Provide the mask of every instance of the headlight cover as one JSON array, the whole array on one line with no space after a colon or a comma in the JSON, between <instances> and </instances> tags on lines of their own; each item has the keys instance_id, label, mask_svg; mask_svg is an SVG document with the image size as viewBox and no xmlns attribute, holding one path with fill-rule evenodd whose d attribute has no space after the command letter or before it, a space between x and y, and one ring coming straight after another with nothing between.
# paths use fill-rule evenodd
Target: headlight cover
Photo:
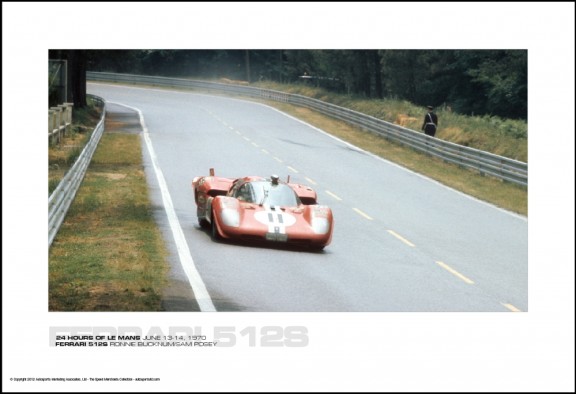
<instances>
[{"instance_id":1,"label":"headlight cover","mask_svg":"<svg viewBox=\"0 0 576 394\"><path fill-rule=\"evenodd\" d=\"M313 208L312 215L311 226L314 233L319 234L326 234L330 232L329 208L324 206L317 206Z\"/></svg>"},{"instance_id":2,"label":"headlight cover","mask_svg":"<svg viewBox=\"0 0 576 394\"><path fill-rule=\"evenodd\" d=\"M238 210L234 209L227 208L223 208L220 216L223 224L230 227L239 227L240 223L240 216Z\"/></svg>"}]
</instances>

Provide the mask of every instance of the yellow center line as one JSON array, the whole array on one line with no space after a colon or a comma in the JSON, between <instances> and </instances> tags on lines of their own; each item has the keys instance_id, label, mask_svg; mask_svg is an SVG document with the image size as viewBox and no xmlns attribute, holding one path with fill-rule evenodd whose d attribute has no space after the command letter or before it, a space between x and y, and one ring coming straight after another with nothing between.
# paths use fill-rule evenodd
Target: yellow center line
<instances>
[{"instance_id":1,"label":"yellow center line","mask_svg":"<svg viewBox=\"0 0 576 394\"><path fill-rule=\"evenodd\" d=\"M287 168L295 173L298 173L299 171L290 166L287 166Z\"/></svg>"},{"instance_id":2,"label":"yellow center line","mask_svg":"<svg viewBox=\"0 0 576 394\"><path fill-rule=\"evenodd\" d=\"M465 276L461 274L446 264L440 261L436 261L437 264L448 271L461 279L465 282L469 284L474 284L474 282Z\"/></svg>"},{"instance_id":3,"label":"yellow center line","mask_svg":"<svg viewBox=\"0 0 576 394\"><path fill-rule=\"evenodd\" d=\"M414 247L415 247L415 245L409 241L392 230L388 230L389 233L401 241L409 246Z\"/></svg>"},{"instance_id":4,"label":"yellow center line","mask_svg":"<svg viewBox=\"0 0 576 394\"><path fill-rule=\"evenodd\" d=\"M266 154L270 154L269 153L266 149L261 149L262 152Z\"/></svg>"},{"instance_id":5,"label":"yellow center line","mask_svg":"<svg viewBox=\"0 0 576 394\"><path fill-rule=\"evenodd\" d=\"M249 142L251 141L249 138L244 136L243 139L244 139Z\"/></svg>"},{"instance_id":6,"label":"yellow center line","mask_svg":"<svg viewBox=\"0 0 576 394\"><path fill-rule=\"evenodd\" d=\"M326 193L335 199L339 201L342 201L342 199L338 196L331 192L327 190L326 189Z\"/></svg>"},{"instance_id":7,"label":"yellow center line","mask_svg":"<svg viewBox=\"0 0 576 394\"><path fill-rule=\"evenodd\" d=\"M254 142L252 142L252 145L257 148L259 148L259 145Z\"/></svg>"},{"instance_id":8,"label":"yellow center line","mask_svg":"<svg viewBox=\"0 0 576 394\"><path fill-rule=\"evenodd\" d=\"M360 215L369 220L373 220L373 218L371 218L371 217L360 210L356 208L354 208L352 209Z\"/></svg>"},{"instance_id":9,"label":"yellow center line","mask_svg":"<svg viewBox=\"0 0 576 394\"><path fill-rule=\"evenodd\" d=\"M513 312L520 312L522 311L511 304L507 303L501 303L502 305L508 309Z\"/></svg>"},{"instance_id":10,"label":"yellow center line","mask_svg":"<svg viewBox=\"0 0 576 394\"><path fill-rule=\"evenodd\" d=\"M304 178L309 182L309 183L313 185L317 185L317 183L311 179L307 177Z\"/></svg>"}]
</instances>

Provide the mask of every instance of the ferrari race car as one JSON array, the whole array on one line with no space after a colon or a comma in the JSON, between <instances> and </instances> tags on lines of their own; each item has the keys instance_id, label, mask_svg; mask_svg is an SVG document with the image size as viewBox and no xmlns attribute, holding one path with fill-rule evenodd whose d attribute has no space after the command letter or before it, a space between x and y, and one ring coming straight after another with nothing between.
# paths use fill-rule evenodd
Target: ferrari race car
<instances>
[{"instance_id":1,"label":"ferrari race car","mask_svg":"<svg viewBox=\"0 0 576 394\"><path fill-rule=\"evenodd\" d=\"M213 239L227 239L243 241L268 241L307 246L312 249L321 250L331 242L333 227L333 218L331 208L317 204L317 192L306 186L280 181L278 176L273 175L269 178L254 176L235 179L214 176L214 170L210 168L210 176L200 176L193 179L192 186L197 207L197 217L201 227L210 228Z\"/></svg>"}]
</instances>

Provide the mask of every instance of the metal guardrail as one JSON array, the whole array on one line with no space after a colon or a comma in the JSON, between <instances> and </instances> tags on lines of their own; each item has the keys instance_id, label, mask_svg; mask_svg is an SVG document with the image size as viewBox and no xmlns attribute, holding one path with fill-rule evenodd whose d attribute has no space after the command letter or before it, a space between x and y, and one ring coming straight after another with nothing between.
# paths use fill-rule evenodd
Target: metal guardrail
<instances>
[{"instance_id":1,"label":"metal guardrail","mask_svg":"<svg viewBox=\"0 0 576 394\"><path fill-rule=\"evenodd\" d=\"M173 78L124 74L92 72L87 72L87 79L94 81L116 82L190 89L206 89L225 93L283 102L305 107L315 110L325 115L339 119L395 142L408 146L418 151L434 156L463 167L476 170L482 174L487 174L497 178L521 185L527 186L528 180L528 173L527 163L452 143L428 136L422 133L345 108L304 96L240 85Z\"/></svg>"},{"instance_id":2,"label":"metal guardrail","mask_svg":"<svg viewBox=\"0 0 576 394\"><path fill-rule=\"evenodd\" d=\"M50 108L48 112L49 113L48 124L48 136L51 143L55 142L60 143L63 135L65 135L72 122L72 113L73 103L66 103Z\"/></svg>"},{"instance_id":3,"label":"metal guardrail","mask_svg":"<svg viewBox=\"0 0 576 394\"><path fill-rule=\"evenodd\" d=\"M105 121L105 103L103 99L95 96L91 96L101 104L103 109L101 118L94 130L89 141L73 165L67 172L56 188L49 197L48 202L48 247L50 247L63 221L83 179L94 152L103 133Z\"/></svg>"}]
</instances>

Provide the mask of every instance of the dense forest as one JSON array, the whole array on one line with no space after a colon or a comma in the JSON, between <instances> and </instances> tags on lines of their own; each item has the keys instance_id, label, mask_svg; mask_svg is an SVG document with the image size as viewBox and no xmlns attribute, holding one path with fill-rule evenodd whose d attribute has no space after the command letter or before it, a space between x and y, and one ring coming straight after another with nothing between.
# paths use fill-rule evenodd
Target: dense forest
<instances>
[{"instance_id":1,"label":"dense forest","mask_svg":"<svg viewBox=\"0 0 576 394\"><path fill-rule=\"evenodd\" d=\"M82 74L85 70L215 80L223 78L251 82L264 80L283 83L306 83L339 93L370 98L391 98L405 100L418 105L446 106L455 112L468 115L491 115L513 119L527 119L527 50L521 50L80 50L50 50L50 59L70 59L71 75Z\"/></svg>"}]
</instances>

